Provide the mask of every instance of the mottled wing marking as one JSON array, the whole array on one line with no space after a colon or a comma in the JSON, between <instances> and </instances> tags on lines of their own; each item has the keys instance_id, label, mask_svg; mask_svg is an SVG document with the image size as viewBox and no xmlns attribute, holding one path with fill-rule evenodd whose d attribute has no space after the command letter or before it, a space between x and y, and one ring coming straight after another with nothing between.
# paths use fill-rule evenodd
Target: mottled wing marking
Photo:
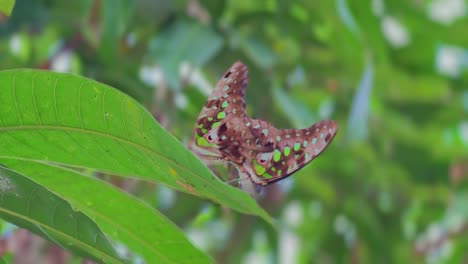
<instances>
[{"instance_id":1,"label":"mottled wing marking","mask_svg":"<svg viewBox=\"0 0 468 264\"><path fill-rule=\"evenodd\" d=\"M258 153L255 159L251 159L249 163L244 164L244 170L246 170L254 183L262 185L267 185L290 175L304 166L320 154L330 143L336 134L337 128L336 123L331 120L323 120L306 129L283 129L276 135L274 147L273 151Z\"/></svg>"},{"instance_id":2,"label":"mottled wing marking","mask_svg":"<svg viewBox=\"0 0 468 264\"><path fill-rule=\"evenodd\" d=\"M190 148L198 153L202 155L209 156L214 159L221 159L225 158L220 150L220 143L228 138L225 134L227 127L226 121L234 118L241 119L237 122L243 122L242 118L245 114L245 91L248 80L248 76L247 67L240 62L236 62L231 67L218 82L215 88L202 109L199 115L194 128Z\"/></svg>"},{"instance_id":3,"label":"mottled wing marking","mask_svg":"<svg viewBox=\"0 0 468 264\"><path fill-rule=\"evenodd\" d=\"M304 166L320 154L330 143L336 134L337 126L335 122L330 120L321 121L305 129L278 129L264 121L251 118L245 114L245 91L248 80L247 68L241 62L236 62L231 67L220 79L199 115L194 128L190 147L196 154L205 159L220 159L233 163L243 178L247 177L254 183L258 185L267 185L290 175Z\"/></svg>"}]
</instances>

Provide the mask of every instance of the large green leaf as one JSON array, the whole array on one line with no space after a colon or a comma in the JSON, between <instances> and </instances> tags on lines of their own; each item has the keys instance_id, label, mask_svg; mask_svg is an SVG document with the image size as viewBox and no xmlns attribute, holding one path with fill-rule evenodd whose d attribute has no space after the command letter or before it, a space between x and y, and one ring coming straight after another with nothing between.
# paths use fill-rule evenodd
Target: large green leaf
<instances>
[{"instance_id":1,"label":"large green leaf","mask_svg":"<svg viewBox=\"0 0 468 264\"><path fill-rule=\"evenodd\" d=\"M68 74L29 70L12 70L0 72L0 158L49 162L70 166L92 169L125 177L131 177L162 183L175 189L209 199L244 213L259 215L271 223L271 219L252 198L245 193L223 183L210 172L200 161L172 136L165 131L144 108L132 99L120 92L107 86L85 78Z\"/></svg>"},{"instance_id":2,"label":"large green leaf","mask_svg":"<svg viewBox=\"0 0 468 264\"><path fill-rule=\"evenodd\" d=\"M69 202L74 208L83 212L92 218L105 233L117 243L125 245L134 257L138 256L144 259L146 263L211 263L210 259L193 246L176 226L148 205L128 195L93 177L86 176L72 170L52 165L30 161L21 161L13 159L2 159L6 165L15 167L24 175L50 190Z\"/></svg>"},{"instance_id":3,"label":"large green leaf","mask_svg":"<svg viewBox=\"0 0 468 264\"><path fill-rule=\"evenodd\" d=\"M77 254L107 263L124 263L119 257L105 236L94 222L81 212L73 210L70 204L43 187L23 176L7 168L0 166L0 217L18 226L23 227Z\"/></svg>"}]
</instances>

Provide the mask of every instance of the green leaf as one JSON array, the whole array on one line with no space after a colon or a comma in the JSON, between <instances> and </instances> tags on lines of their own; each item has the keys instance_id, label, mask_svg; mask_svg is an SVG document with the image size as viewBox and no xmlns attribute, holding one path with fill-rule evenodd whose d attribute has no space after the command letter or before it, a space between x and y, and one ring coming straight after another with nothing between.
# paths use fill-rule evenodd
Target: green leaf
<instances>
[{"instance_id":1,"label":"green leaf","mask_svg":"<svg viewBox=\"0 0 468 264\"><path fill-rule=\"evenodd\" d=\"M178 190L209 199L243 213L258 215L271 223L269 215L247 194L222 182L175 138L164 130L144 108L132 99L120 92L107 86L85 78L69 74L30 70L13 70L0 72L0 130L0 157L11 159L51 162L69 166L92 169L106 173L158 182Z\"/></svg>"},{"instance_id":2,"label":"green leaf","mask_svg":"<svg viewBox=\"0 0 468 264\"><path fill-rule=\"evenodd\" d=\"M291 121L294 127L307 127L317 121L313 115L307 108L307 107L300 102L296 101L283 91L277 83L273 87L273 99L276 104L282 111Z\"/></svg>"},{"instance_id":3,"label":"green leaf","mask_svg":"<svg viewBox=\"0 0 468 264\"><path fill-rule=\"evenodd\" d=\"M346 0L336 0L336 5L337 11L341 20L346 26L355 36L359 37L360 32L360 28L355 19L348 5Z\"/></svg>"},{"instance_id":4,"label":"green leaf","mask_svg":"<svg viewBox=\"0 0 468 264\"><path fill-rule=\"evenodd\" d=\"M4 159L6 165L15 167L24 175L50 190L69 202L74 208L83 212L94 220L98 225L112 240L129 248L132 255L142 257L146 263L209 263L213 262L208 257L193 246L179 229L165 217L143 202L95 178L62 167L30 161L21 161L10 159Z\"/></svg>"},{"instance_id":5,"label":"green leaf","mask_svg":"<svg viewBox=\"0 0 468 264\"><path fill-rule=\"evenodd\" d=\"M221 37L208 27L194 22L182 21L178 21L156 36L150 43L150 56L162 67L165 77L172 88L179 89L179 67L182 62L189 62L193 66L199 66L205 63L209 60L219 51L222 46L223 41Z\"/></svg>"},{"instance_id":6,"label":"green leaf","mask_svg":"<svg viewBox=\"0 0 468 264\"><path fill-rule=\"evenodd\" d=\"M0 217L16 225L27 229L77 254L107 263L124 263L115 252L112 246L96 224L89 218L81 212L73 210L71 206L65 201L43 187L23 176L7 168L0 166Z\"/></svg>"},{"instance_id":7,"label":"green leaf","mask_svg":"<svg viewBox=\"0 0 468 264\"><path fill-rule=\"evenodd\" d=\"M4 14L6 16L10 16L14 6L15 2L15 0L1 0L0 3L0 14Z\"/></svg>"},{"instance_id":8,"label":"green leaf","mask_svg":"<svg viewBox=\"0 0 468 264\"><path fill-rule=\"evenodd\" d=\"M123 33L127 30L127 24L131 15L133 11L133 2L129 0L104 0L102 3L101 13L102 21L102 31L101 35L100 44L98 48L98 53L103 57L104 61L112 62L116 60L116 54L118 54L118 47L119 39Z\"/></svg>"},{"instance_id":9,"label":"green leaf","mask_svg":"<svg viewBox=\"0 0 468 264\"><path fill-rule=\"evenodd\" d=\"M252 13L259 12L274 12L278 9L278 5L276 1L272 0L268 0L266 1L259 2L253 1L230 1L228 2L229 8L236 10L238 12Z\"/></svg>"},{"instance_id":10,"label":"green leaf","mask_svg":"<svg viewBox=\"0 0 468 264\"><path fill-rule=\"evenodd\" d=\"M268 69L272 67L275 61L275 55L271 49L267 46L254 37L249 37L242 40L241 44L243 49L247 55L249 59L255 62L256 65L262 69Z\"/></svg>"},{"instance_id":11,"label":"green leaf","mask_svg":"<svg viewBox=\"0 0 468 264\"><path fill-rule=\"evenodd\" d=\"M374 80L374 67L372 62L369 57L366 61L365 68L362 74L357 88L354 95L350 114L348 120L348 128L347 135L350 140L354 140L361 141L367 139L368 135L368 120L371 94L373 86Z\"/></svg>"}]
</instances>

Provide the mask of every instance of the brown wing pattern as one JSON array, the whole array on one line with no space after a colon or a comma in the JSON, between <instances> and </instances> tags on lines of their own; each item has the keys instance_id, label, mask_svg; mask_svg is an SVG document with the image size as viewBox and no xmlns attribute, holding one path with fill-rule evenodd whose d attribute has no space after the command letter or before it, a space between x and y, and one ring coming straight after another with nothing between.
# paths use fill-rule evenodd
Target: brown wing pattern
<instances>
[{"instance_id":1,"label":"brown wing pattern","mask_svg":"<svg viewBox=\"0 0 468 264\"><path fill-rule=\"evenodd\" d=\"M228 136L223 134L227 131L227 122L236 122L234 119L239 119L236 121L241 123L245 112L245 90L248 80L248 76L247 67L240 62L236 62L231 67L218 82L215 88L202 109L195 124L193 131L192 140L189 147L201 156L210 156L214 159L223 159L225 158L220 148L222 145L227 143L226 138Z\"/></svg>"},{"instance_id":2,"label":"brown wing pattern","mask_svg":"<svg viewBox=\"0 0 468 264\"><path fill-rule=\"evenodd\" d=\"M313 125L309 128L303 129L281 129L274 139L275 140L274 149L271 151L258 153L255 159L250 160L244 164L244 171L245 169L254 183L262 185L267 185L290 175L301 168L320 154L331 142L337 131L337 127L335 122L331 120L323 120Z\"/></svg>"},{"instance_id":3,"label":"brown wing pattern","mask_svg":"<svg viewBox=\"0 0 468 264\"><path fill-rule=\"evenodd\" d=\"M194 128L190 148L199 156L206 159L221 159L233 163L242 175L247 175L253 183L260 185L267 185L290 175L301 168L320 154L331 142L337 131L337 124L331 120L323 120L305 129L278 129L266 122L248 117L245 112L245 91L248 80L247 67L240 62L236 62L231 67L220 79L199 115Z\"/></svg>"}]
</instances>

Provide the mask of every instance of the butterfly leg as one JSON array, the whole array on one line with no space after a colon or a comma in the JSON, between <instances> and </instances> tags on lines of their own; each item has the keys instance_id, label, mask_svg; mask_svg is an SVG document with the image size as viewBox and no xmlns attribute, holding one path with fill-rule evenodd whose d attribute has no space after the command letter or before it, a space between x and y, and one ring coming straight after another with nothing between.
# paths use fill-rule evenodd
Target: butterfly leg
<instances>
[{"instance_id":1,"label":"butterfly leg","mask_svg":"<svg viewBox=\"0 0 468 264\"><path fill-rule=\"evenodd\" d=\"M223 161L227 159L225 158L224 158L217 156L212 155L196 154L198 155L195 155L201 159L213 161L214 160L219 161Z\"/></svg>"},{"instance_id":2,"label":"butterfly leg","mask_svg":"<svg viewBox=\"0 0 468 264\"><path fill-rule=\"evenodd\" d=\"M255 199L259 199L261 196L263 188L263 186L254 183L251 179L249 175L245 170L241 168L237 168L239 173L239 183L240 189L241 189L247 193Z\"/></svg>"}]
</instances>

